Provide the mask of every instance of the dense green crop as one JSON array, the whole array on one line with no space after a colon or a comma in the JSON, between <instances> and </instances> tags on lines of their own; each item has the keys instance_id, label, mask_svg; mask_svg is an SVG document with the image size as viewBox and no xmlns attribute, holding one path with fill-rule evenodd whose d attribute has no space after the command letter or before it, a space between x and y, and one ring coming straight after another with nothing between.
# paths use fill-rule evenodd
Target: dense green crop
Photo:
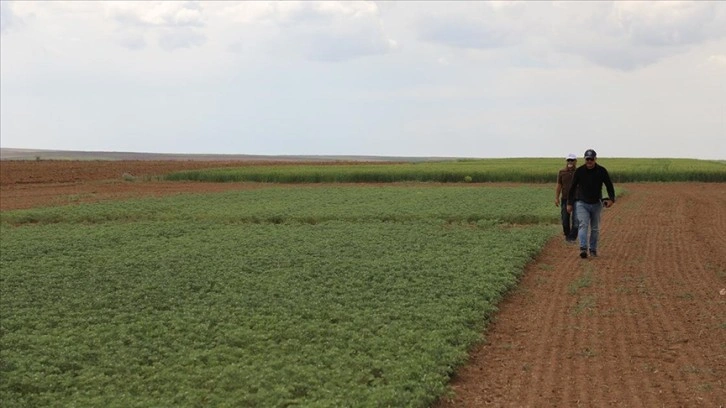
<instances>
[{"instance_id":1,"label":"dense green crop","mask_svg":"<svg viewBox=\"0 0 726 408\"><path fill-rule=\"evenodd\" d=\"M53 406L147 407L152 406L426 406L443 393L453 368L461 364L502 294L514 285L521 269L558 229L553 224L511 225L516 220L545 224L553 220L552 188L451 186L447 187L368 187L332 186L313 188L271 188L220 194L192 195L2 213L0 249L0 311L0 398L4 407Z\"/></svg>"},{"instance_id":2,"label":"dense green crop","mask_svg":"<svg viewBox=\"0 0 726 408\"><path fill-rule=\"evenodd\" d=\"M505 182L550 183L556 181L557 170L564 165L563 159L534 158L521 159L492 159L386 164L367 163L354 165L293 165L245 166L237 168L211 169L178 172L165 176L169 180L191 180L221 182L237 182L241 181L298 183L345 182L390 182L413 181L454 182ZM601 158L598 162L608 169L614 182L659 181L693 181L726 182L726 166L723 162L688 159L653 159Z\"/></svg>"},{"instance_id":3,"label":"dense green crop","mask_svg":"<svg viewBox=\"0 0 726 408\"><path fill-rule=\"evenodd\" d=\"M529 186L503 187L459 186L454 185L441 187L425 186L318 186L290 188L271 185L266 188L209 195L191 195L75 206L43 208L0 214L1 221L14 224L33 223L79 222L96 223L114 220L123 221L157 220L174 221L194 220L221 223L272 223L293 222L314 223L331 220L341 220L355 222L384 221L405 221L439 219L451 222L502 222L524 224L557 222L560 214L552 209L551 198L554 192L554 186L533 187Z\"/></svg>"}]
</instances>

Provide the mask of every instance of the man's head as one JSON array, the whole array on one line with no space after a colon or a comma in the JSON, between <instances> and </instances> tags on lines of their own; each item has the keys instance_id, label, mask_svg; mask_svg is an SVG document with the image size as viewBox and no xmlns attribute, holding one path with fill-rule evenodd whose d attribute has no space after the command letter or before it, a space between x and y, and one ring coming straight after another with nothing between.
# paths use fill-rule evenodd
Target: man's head
<instances>
[{"instance_id":1,"label":"man's head","mask_svg":"<svg viewBox=\"0 0 726 408\"><path fill-rule=\"evenodd\" d=\"M595 151L592 149L587 149L584 154L585 162L587 168L593 168L595 165L597 156Z\"/></svg>"},{"instance_id":2,"label":"man's head","mask_svg":"<svg viewBox=\"0 0 726 408\"><path fill-rule=\"evenodd\" d=\"M566 156L566 164L568 169L571 169L575 167L577 162L577 158L575 154L571 153Z\"/></svg>"}]
</instances>

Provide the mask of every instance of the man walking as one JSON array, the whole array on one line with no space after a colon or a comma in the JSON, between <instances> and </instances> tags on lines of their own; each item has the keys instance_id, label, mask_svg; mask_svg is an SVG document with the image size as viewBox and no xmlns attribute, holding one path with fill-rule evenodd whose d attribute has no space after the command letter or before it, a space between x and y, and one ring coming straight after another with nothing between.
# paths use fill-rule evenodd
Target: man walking
<instances>
[{"instance_id":1,"label":"man walking","mask_svg":"<svg viewBox=\"0 0 726 408\"><path fill-rule=\"evenodd\" d=\"M567 197L568 197L567 209L568 213L573 213L573 202L575 214L579 222L580 258L588 258L588 228L590 229L589 246L590 256L597 256L600 220L603 203L606 208L611 207L615 201L615 195L614 188L607 170L596 163L597 156L595 150L589 149L584 153L585 164L576 169ZM608 199L602 201L602 187L604 183L608 193ZM575 196L579 188L579 196Z\"/></svg>"},{"instance_id":2,"label":"man walking","mask_svg":"<svg viewBox=\"0 0 726 408\"><path fill-rule=\"evenodd\" d=\"M567 242L575 242L577 238L579 228L576 213L570 214L567 210L567 204L572 202L568 200L568 195L571 185L577 162L577 158L575 154L570 153L566 158L566 166L558 171L555 198L555 206L559 206L561 210L561 218L564 236Z\"/></svg>"}]
</instances>

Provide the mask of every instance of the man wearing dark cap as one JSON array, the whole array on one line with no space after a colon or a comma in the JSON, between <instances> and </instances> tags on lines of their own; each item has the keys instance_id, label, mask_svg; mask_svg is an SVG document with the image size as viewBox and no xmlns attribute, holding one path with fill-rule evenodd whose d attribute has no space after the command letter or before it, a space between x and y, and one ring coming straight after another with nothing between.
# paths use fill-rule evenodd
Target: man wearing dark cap
<instances>
[{"instance_id":1,"label":"man wearing dark cap","mask_svg":"<svg viewBox=\"0 0 726 408\"><path fill-rule=\"evenodd\" d=\"M574 210L579 223L580 258L588 258L588 227L590 231L589 244L590 256L597 257L600 218L603 205L607 208L611 207L615 201L615 195L614 188L607 170L596 163L597 156L595 150L589 149L584 153L585 164L576 169L568 195L567 210L570 214ZM602 187L604 183L609 197L603 201L602 194Z\"/></svg>"}]
</instances>

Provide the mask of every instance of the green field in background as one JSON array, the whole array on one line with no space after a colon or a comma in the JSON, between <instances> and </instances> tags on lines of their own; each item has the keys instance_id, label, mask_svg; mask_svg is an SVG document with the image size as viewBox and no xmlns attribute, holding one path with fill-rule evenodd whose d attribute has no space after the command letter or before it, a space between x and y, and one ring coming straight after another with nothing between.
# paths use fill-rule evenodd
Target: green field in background
<instances>
[{"instance_id":1,"label":"green field in background","mask_svg":"<svg viewBox=\"0 0 726 408\"><path fill-rule=\"evenodd\" d=\"M515 158L511 159L477 159L452 161L385 164L370 163L315 165L296 164L292 165L250 165L233 168L195 170L176 172L165 176L169 180L191 180L215 182L244 182L317 183L342 182L400 182L407 181L455 183L462 182L497 182L552 183L556 181L557 170L564 166L564 159L540 158ZM608 169L613 182L648 182L685 181L726 182L726 163L719 161L710 161L690 159L656 159L600 158L597 162ZM585 162L581 158L579 165Z\"/></svg>"}]
</instances>

